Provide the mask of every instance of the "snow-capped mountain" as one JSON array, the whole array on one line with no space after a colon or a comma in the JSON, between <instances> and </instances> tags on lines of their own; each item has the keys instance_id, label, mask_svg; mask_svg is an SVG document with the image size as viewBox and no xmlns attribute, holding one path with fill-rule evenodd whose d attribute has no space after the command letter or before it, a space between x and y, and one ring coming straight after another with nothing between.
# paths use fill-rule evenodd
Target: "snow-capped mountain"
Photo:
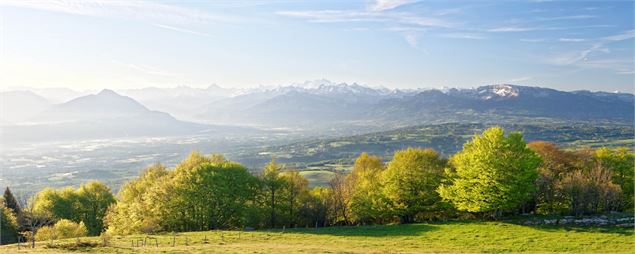
<instances>
[{"instance_id":1,"label":"snow-capped mountain","mask_svg":"<svg viewBox=\"0 0 635 254\"><path fill-rule=\"evenodd\" d=\"M606 119L633 122L634 94L584 91L567 92L546 88L505 84L488 85L471 88L413 89L393 89L371 87L355 83L338 83L320 79L276 87L264 86L248 89L227 89L214 85L204 88L177 87L173 88L152 88L121 90L122 96L113 91L105 90L98 94L85 96L55 106L35 119L44 121L68 118L115 117L154 110L168 113L182 119L215 124L248 125L259 125L277 127L301 126L311 128L366 124L401 125L440 122L483 121L503 121L520 118L552 118L564 120L591 121Z\"/></svg>"},{"instance_id":2,"label":"snow-capped mountain","mask_svg":"<svg viewBox=\"0 0 635 254\"><path fill-rule=\"evenodd\" d=\"M476 121L484 118L495 119L524 117L529 118L541 117L582 120L613 119L633 121L633 95L590 92L567 92L546 88L502 84L481 86L476 88L460 88L426 89L410 91L372 88L358 84L334 83L327 80L317 80L268 89L254 90L247 94L223 99L208 105L199 117L212 121L270 125L304 125L337 124L343 121L354 122L384 122L388 121L417 123L429 121L437 122L460 121Z\"/></svg>"}]
</instances>

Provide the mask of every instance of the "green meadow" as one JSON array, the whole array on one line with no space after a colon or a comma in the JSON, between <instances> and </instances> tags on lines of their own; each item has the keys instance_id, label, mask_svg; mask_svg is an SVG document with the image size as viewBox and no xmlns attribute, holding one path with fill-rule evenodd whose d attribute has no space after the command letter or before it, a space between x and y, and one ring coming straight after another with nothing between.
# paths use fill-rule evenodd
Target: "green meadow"
<instances>
[{"instance_id":1,"label":"green meadow","mask_svg":"<svg viewBox=\"0 0 635 254\"><path fill-rule=\"evenodd\" d=\"M635 253L633 229L592 227L523 226L507 222L485 222L472 220L467 221L421 224L312 228L291 229L270 231L208 231L152 235L111 236L106 247L101 237L84 237L77 239L37 242L35 249L26 248L24 243L19 251L16 244L1 247L0 252L7 253L206 253L459 253L586 253Z\"/></svg>"}]
</instances>

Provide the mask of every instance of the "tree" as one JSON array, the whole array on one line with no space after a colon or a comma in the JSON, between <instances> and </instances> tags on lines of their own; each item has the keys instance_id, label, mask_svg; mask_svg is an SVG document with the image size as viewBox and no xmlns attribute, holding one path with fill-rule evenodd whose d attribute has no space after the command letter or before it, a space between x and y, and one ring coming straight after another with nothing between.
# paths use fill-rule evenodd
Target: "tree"
<instances>
[{"instance_id":1,"label":"tree","mask_svg":"<svg viewBox=\"0 0 635 254\"><path fill-rule=\"evenodd\" d=\"M44 215L53 219L68 219L77 222L81 221L81 204L79 201L79 197L74 189L70 187L67 187L63 189L57 190L50 188L46 188L35 195L33 207L34 211L39 214Z\"/></svg>"},{"instance_id":2,"label":"tree","mask_svg":"<svg viewBox=\"0 0 635 254\"><path fill-rule=\"evenodd\" d=\"M604 148L597 149L594 153L594 157L598 164L598 166L606 169L612 171L612 182L620 186L623 197L620 207L624 209L632 209L635 202L634 195L634 191L635 155L627 150L628 149L622 147L614 149Z\"/></svg>"},{"instance_id":3,"label":"tree","mask_svg":"<svg viewBox=\"0 0 635 254\"><path fill-rule=\"evenodd\" d=\"M534 188L534 183L538 175L537 169L541 161L540 157L534 152L528 148L524 141L521 133L512 132L506 137L503 128L495 127L486 130L480 135L475 135L472 140L465 143L462 151L451 157L450 162L451 168L445 171L450 182L439 186L439 193L443 199L449 201L459 210L471 212L489 212L496 211L494 216L498 216L503 210L516 208L529 197Z\"/></svg>"},{"instance_id":4,"label":"tree","mask_svg":"<svg viewBox=\"0 0 635 254\"><path fill-rule=\"evenodd\" d=\"M13 210L8 207L4 206L0 206L0 245L13 243L17 242L18 230L18 226L16 217L13 212Z\"/></svg>"},{"instance_id":5,"label":"tree","mask_svg":"<svg viewBox=\"0 0 635 254\"><path fill-rule=\"evenodd\" d=\"M107 214L104 219L109 233L125 235L135 233L153 233L160 230L161 226L157 217L153 212L156 205L149 200L150 195L148 195L153 189L169 180L165 177L168 173L167 169L161 164L157 163L143 170L139 177L124 184L118 194L119 201L108 208Z\"/></svg>"},{"instance_id":6,"label":"tree","mask_svg":"<svg viewBox=\"0 0 635 254\"><path fill-rule=\"evenodd\" d=\"M300 212L306 220L304 221L305 225L311 224L315 223L323 227L328 225L329 221L333 221L332 214L330 210L330 206L329 201L333 191L329 188L323 187L315 187L309 191L309 195L308 195Z\"/></svg>"},{"instance_id":7,"label":"tree","mask_svg":"<svg viewBox=\"0 0 635 254\"><path fill-rule=\"evenodd\" d=\"M352 220L362 223L372 222L373 223L381 223L387 210L386 204L388 201L382 191L383 187L381 180L381 175L385 168L381 158L377 156L371 156L366 153L362 153L355 161L352 172L347 176L347 183L351 186L350 209Z\"/></svg>"},{"instance_id":8,"label":"tree","mask_svg":"<svg viewBox=\"0 0 635 254\"><path fill-rule=\"evenodd\" d=\"M70 187L58 190L47 188L36 194L33 204L33 211L37 214L47 217L54 220L67 219L78 223L83 221L86 225L90 235L98 235L104 230L103 220L106 214L108 207L116 202L114 195L110 192L110 188L100 182L94 181L82 185L76 190Z\"/></svg>"},{"instance_id":9,"label":"tree","mask_svg":"<svg viewBox=\"0 0 635 254\"><path fill-rule=\"evenodd\" d=\"M415 217L419 214L430 213L440 210L440 203L441 199L436 191L440 183L446 162L438 153L431 149L410 148L395 152L393 160L389 162L386 170L383 176L384 194L390 203L391 213L400 218L400 223L410 223L415 221Z\"/></svg>"},{"instance_id":10,"label":"tree","mask_svg":"<svg viewBox=\"0 0 635 254\"><path fill-rule=\"evenodd\" d=\"M21 214L23 215L24 225L22 225L26 228L27 232L28 239L30 239L32 248L35 248L35 243L38 231L42 227L50 225L54 223L54 219L49 216L45 211L38 211L35 207L36 197L29 198L23 197L22 201L23 204L27 204L25 208L23 208Z\"/></svg>"},{"instance_id":11,"label":"tree","mask_svg":"<svg viewBox=\"0 0 635 254\"><path fill-rule=\"evenodd\" d=\"M329 216L331 219L332 224L339 225L346 225L350 224L349 212L348 207L350 207L350 195L351 191L350 187L347 183L345 174L338 173L329 183L330 190L327 202L329 211Z\"/></svg>"},{"instance_id":12,"label":"tree","mask_svg":"<svg viewBox=\"0 0 635 254\"><path fill-rule=\"evenodd\" d=\"M21 209L19 204L9 188L10 187L6 187L6 188L3 195L4 205L8 208L12 210L12 214L13 213L17 216Z\"/></svg>"},{"instance_id":13,"label":"tree","mask_svg":"<svg viewBox=\"0 0 635 254\"><path fill-rule=\"evenodd\" d=\"M570 213L576 215L596 213L602 211L607 212L613 210L619 206L621 191L619 185L612 183L612 179L613 172L609 169L603 168L598 162L589 169L578 170L568 174L562 179L560 189L561 187L570 208Z\"/></svg>"},{"instance_id":14,"label":"tree","mask_svg":"<svg viewBox=\"0 0 635 254\"><path fill-rule=\"evenodd\" d=\"M300 208L300 204L306 200L308 193L308 180L301 175L297 170L291 170L282 173L282 178L285 182L284 187L284 194L287 204L286 210L287 210L287 219L289 227L292 227L298 223L300 215L298 211Z\"/></svg>"},{"instance_id":15,"label":"tree","mask_svg":"<svg viewBox=\"0 0 635 254\"><path fill-rule=\"evenodd\" d=\"M179 200L185 200L187 205L175 212L186 215L186 220L193 223L191 228L200 229L229 228L244 225L247 210L252 197L255 195L257 179L247 171L244 167L239 164L231 162L220 163L222 164L206 163L195 168L187 174L179 175L175 176L175 185Z\"/></svg>"},{"instance_id":16,"label":"tree","mask_svg":"<svg viewBox=\"0 0 635 254\"><path fill-rule=\"evenodd\" d=\"M528 147L539 155L542 160L538 170L539 175L535 183L536 189L534 196L534 202L536 206L536 212L543 214L560 213L568 209L568 202L564 193L562 192L561 183L564 177L580 169L584 161L584 159L580 153L565 151L560 149L553 143L541 141L528 143Z\"/></svg>"},{"instance_id":17,"label":"tree","mask_svg":"<svg viewBox=\"0 0 635 254\"><path fill-rule=\"evenodd\" d=\"M267 194L268 204L268 208L270 212L270 224L269 222L270 227L275 228L276 224L276 206L278 202L276 199L276 196L283 187L285 183L284 179L281 178L280 173L284 168L284 166L277 164L276 160L273 158L265 167L262 174L261 179L264 189Z\"/></svg>"},{"instance_id":18,"label":"tree","mask_svg":"<svg viewBox=\"0 0 635 254\"><path fill-rule=\"evenodd\" d=\"M99 235L104 229L104 225L103 220L106 214L108 207L116 202L114 195L111 193L110 188L100 182L94 181L81 185L77 192L77 197L80 204L79 212L81 215L81 221L85 222L89 235Z\"/></svg>"}]
</instances>

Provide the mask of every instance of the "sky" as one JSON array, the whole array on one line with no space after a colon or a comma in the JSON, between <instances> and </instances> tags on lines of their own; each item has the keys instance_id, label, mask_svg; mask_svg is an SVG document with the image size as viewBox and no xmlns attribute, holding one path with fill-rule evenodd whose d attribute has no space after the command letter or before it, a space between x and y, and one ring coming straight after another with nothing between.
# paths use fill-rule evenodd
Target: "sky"
<instances>
[{"instance_id":1,"label":"sky","mask_svg":"<svg viewBox=\"0 0 635 254\"><path fill-rule=\"evenodd\" d=\"M472 87L501 83L547 87L563 90L593 90L634 92L634 1L437 1L393 0L333 1L142 1L54 1L0 0L0 87L66 87L78 90L109 88L113 89L180 86L205 87L213 83L223 87L252 87L260 85L281 85L323 78L333 81L397 88Z\"/></svg>"}]
</instances>

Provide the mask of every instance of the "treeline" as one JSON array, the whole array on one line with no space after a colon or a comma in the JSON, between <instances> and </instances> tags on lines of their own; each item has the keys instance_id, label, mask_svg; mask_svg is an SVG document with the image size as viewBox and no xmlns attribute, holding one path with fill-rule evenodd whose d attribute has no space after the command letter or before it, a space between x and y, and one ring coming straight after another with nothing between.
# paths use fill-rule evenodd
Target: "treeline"
<instances>
[{"instance_id":1,"label":"treeline","mask_svg":"<svg viewBox=\"0 0 635 254\"><path fill-rule=\"evenodd\" d=\"M5 196L3 220L16 221L16 230L37 233L36 227L21 227L19 221L29 217L48 218L49 231L55 228L53 222L63 220L67 228L69 221L77 223L76 228L86 227L88 235L96 235L102 232L122 234L245 228L270 228L419 222L423 221L474 217L491 218L522 213L543 214L577 215L618 211L633 211L633 176L635 169L633 154L625 149L607 149L569 151L560 149L548 142L534 142L527 144L520 133L512 132L505 136L504 129L496 127L487 130L465 143L462 150L448 159L431 149L410 148L396 152L387 164L379 157L362 153L356 160L351 173L336 175L327 187L308 188L308 182L297 170L290 170L272 160L259 175L250 174L246 168L219 155L205 156L195 152L171 170L158 163L145 169L141 175L122 186L116 200L105 185L95 182L83 185L78 189L44 190L36 195L26 208L18 208Z\"/></svg>"}]
</instances>

